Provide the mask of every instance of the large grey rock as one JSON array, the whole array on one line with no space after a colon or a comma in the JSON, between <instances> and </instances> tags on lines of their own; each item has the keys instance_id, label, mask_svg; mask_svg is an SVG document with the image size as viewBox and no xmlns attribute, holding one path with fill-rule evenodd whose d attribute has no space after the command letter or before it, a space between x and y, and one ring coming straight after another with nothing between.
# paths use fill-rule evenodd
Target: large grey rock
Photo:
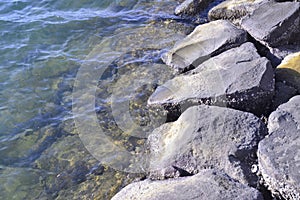
<instances>
[{"instance_id":1,"label":"large grey rock","mask_svg":"<svg viewBox=\"0 0 300 200\"><path fill-rule=\"evenodd\" d=\"M182 200L187 200L194 199L201 200L205 199L210 200L263 200L263 198L259 191L255 189L242 184L237 182L233 180L225 174L221 172L210 170L203 170L198 174L193 176L180 178L176 179L172 179L161 181L153 181L147 180L130 184L114 196L111 200Z\"/></svg>"},{"instance_id":2,"label":"large grey rock","mask_svg":"<svg viewBox=\"0 0 300 200\"><path fill-rule=\"evenodd\" d=\"M267 132L266 128L262 121L252 114L227 108L212 106L195 106L188 109L181 115L177 121L165 124L154 130L152 134L148 137L150 153L150 178L155 179L160 179L191 174L196 174L199 170L207 168L214 168L221 169L231 177L245 184L256 185L257 177L251 173L251 167L255 162L256 152L258 143Z\"/></svg>"},{"instance_id":3,"label":"large grey rock","mask_svg":"<svg viewBox=\"0 0 300 200\"><path fill-rule=\"evenodd\" d=\"M182 15L193 16L201 13L199 12L203 10L209 5L209 3L213 2L213 0L185 0L185 1L180 4L180 5L176 7L175 11L175 15Z\"/></svg>"},{"instance_id":4,"label":"large grey rock","mask_svg":"<svg viewBox=\"0 0 300 200\"><path fill-rule=\"evenodd\" d=\"M289 44L300 44L300 38L299 36L300 32L300 2L283 2L285 3L268 2L260 6L250 15L244 18L241 23L241 26L251 35L262 43L271 47L276 47Z\"/></svg>"},{"instance_id":5,"label":"large grey rock","mask_svg":"<svg viewBox=\"0 0 300 200\"><path fill-rule=\"evenodd\" d=\"M300 167L300 96L294 97L288 102L278 107L278 109L269 116L269 122L268 126L270 135L259 143L258 154L259 167L266 184L271 191L276 195L282 196L286 199L291 199L296 200L300 199L300 175L299 171Z\"/></svg>"},{"instance_id":6,"label":"large grey rock","mask_svg":"<svg viewBox=\"0 0 300 200\"><path fill-rule=\"evenodd\" d=\"M189 35L181 41L177 42L173 48L162 56L163 61L168 65L174 68L180 72L185 71L198 65L209 58L227 50L234 47L238 46L243 43L247 41L247 33L243 30L239 29L229 22L224 20L220 20L212 22L206 24L200 25Z\"/></svg>"},{"instance_id":7,"label":"large grey rock","mask_svg":"<svg viewBox=\"0 0 300 200\"><path fill-rule=\"evenodd\" d=\"M269 61L265 58L260 57L252 43L245 43L239 47L227 51L203 63L189 73L175 77L164 84L158 87L148 100L148 104L154 106L162 106L172 111L176 109L183 111L188 107L192 105L204 104L213 105L226 106L257 113L263 112L267 104L271 101L274 90L274 71Z\"/></svg>"},{"instance_id":8,"label":"large grey rock","mask_svg":"<svg viewBox=\"0 0 300 200\"><path fill-rule=\"evenodd\" d=\"M223 2L214 7L208 12L208 16L209 20L227 19L234 23L238 23L241 18L252 13L264 0L227 0Z\"/></svg>"}]
</instances>

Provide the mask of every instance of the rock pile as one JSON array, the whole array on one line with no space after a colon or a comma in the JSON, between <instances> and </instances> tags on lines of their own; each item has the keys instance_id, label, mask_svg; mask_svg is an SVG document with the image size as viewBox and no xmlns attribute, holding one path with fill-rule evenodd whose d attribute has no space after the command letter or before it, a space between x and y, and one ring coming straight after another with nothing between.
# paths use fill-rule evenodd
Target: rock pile
<instances>
[{"instance_id":1,"label":"rock pile","mask_svg":"<svg viewBox=\"0 0 300 200\"><path fill-rule=\"evenodd\" d=\"M146 180L130 184L118 193L113 199L258 199L271 198L261 187L266 187L274 197L286 199L300 199L300 88L300 2L279 2L263 0L228 0L211 9L209 16L209 20L217 20L198 26L194 31L165 54L161 59L169 66L177 70L178 75L157 88L148 100L148 105L166 108L171 113L177 113L179 118L172 122L164 124L153 131L148 138L148 147L150 156L149 165L149 174ZM199 11L201 2L187 0L175 10L175 14L194 14ZM283 60L278 67L272 66L270 61L260 53L260 46L269 49L271 53L277 52L273 56Z\"/></svg>"}]
</instances>

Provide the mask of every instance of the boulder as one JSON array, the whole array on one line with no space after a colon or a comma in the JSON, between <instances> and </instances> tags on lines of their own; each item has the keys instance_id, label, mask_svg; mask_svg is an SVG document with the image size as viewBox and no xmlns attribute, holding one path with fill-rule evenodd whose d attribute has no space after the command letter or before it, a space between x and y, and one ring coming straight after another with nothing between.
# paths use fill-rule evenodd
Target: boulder
<instances>
[{"instance_id":1,"label":"boulder","mask_svg":"<svg viewBox=\"0 0 300 200\"><path fill-rule=\"evenodd\" d=\"M273 194L286 199L294 199L292 200L300 199L300 173L299 175L300 164L300 96L295 96L286 103L278 107L269 117L269 122L268 127L269 131L269 135L259 143L258 154L259 169L266 184Z\"/></svg>"},{"instance_id":2,"label":"boulder","mask_svg":"<svg viewBox=\"0 0 300 200\"><path fill-rule=\"evenodd\" d=\"M291 54L284 58L284 59L280 65L277 68L275 72L276 76L276 80L279 81L283 82L288 85L293 87L298 91L296 92L300 93L300 52L296 52L298 53Z\"/></svg>"},{"instance_id":3,"label":"boulder","mask_svg":"<svg viewBox=\"0 0 300 200\"><path fill-rule=\"evenodd\" d=\"M235 181L222 172L215 171L211 170L203 170L198 174L193 176L167 180L159 181L144 180L144 181L133 183L124 188L111 199L114 200L180 200L195 199L200 200L204 199L223 200L262 200L263 198L259 191L255 189L242 184Z\"/></svg>"},{"instance_id":4,"label":"boulder","mask_svg":"<svg viewBox=\"0 0 300 200\"><path fill-rule=\"evenodd\" d=\"M282 82L276 82L275 85L275 94L273 98L271 110L273 111L276 110L277 107L284 103L288 102L290 98L291 98L297 94L297 90L293 87L289 86Z\"/></svg>"},{"instance_id":5,"label":"boulder","mask_svg":"<svg viewBox=\"0 0 300 200\"><path fill-rule=\"evenodd\" d=\"M205 24L197 26L195 30L184 39L176 43L174 47L169 51L162 56L162 60L168 65L172 67L180 72L183 72L193 68L211 57L219 54L231 48L236 47L247 41L247 33L243 30L239 29L229 22L224 20L218 20Z\"/></svg>"},{"instance_id":6,"label":"boulder","mask_svg":"<svg viewBox=\"0 0 300 200\"><path fill-rule=\"evenodd\" d=\"M262 43L270 47L276 47L284 45L293 44L300 44L300 36L299 38L300 30L300 2L285 2L281 3L271 2L267 2L258 7L252 14L242 19L241 25L249 34Z\"/></svg>"},{"instance_id":7,"label":"boulder","mask_svg":"<svg viewBox=\"0 0 300 200\"><path fill-rule=\"evenodd\" d=\"M223 2L212 8L208 13L208 17L210 21L216 20L223 19L229 20L234 23L238 23L242 17L243 17L252 13L264 0L227 0Z\"/></svg>"},{"instance_id":8,"label":"boulder","mask_svg":"<svg viewBox=\"0 0 300 200\"><path fill-rule=\"evenodd\" d=\"M175 122L164 124L153 131L148 138L150 153L150 162L149 170L151 179L162 179L166 178L190 175L198 173L200 170L210 168L221 169L231 177L245 184L256 185L257 178L255 174L251 173L251 167L256 161L256 152L258 143L268 131L262 121L253 114L222 107L201 105L203 106L195 106L188 109Z\"/></svg>"},{"instance_id":9,"label":"boulder","mask_svg":"<svg viewBox=\"0 0 300 200\"><path fill-rule=\"evenodd\" d=\"M188 16L193 16L201 13L199 12L203 10L214 0L185 0L185 1L180 4L180 5L176 7L175 11L175 15Z\"/></svg>"},{"instance_id":10,"label":"boulder","mask_svg":"<svg viewBox=\"0 0 300 200\"><path fill-rule=\"evenodd\" d=\"M227 106L241 110L250 111L258 114L264 112L265 108L271 101L274 91L274 71L269 61L265 58L260 56L252 43L246 43L238 47L227 51L206 61L190 72L176 77L168 81L163 85L158 87L148 100L148 105L161 107L162 106L168 109L171 114L175 110L180 110L181 112L192 105L206 104L210 105Z\"/></svg>"}]
</instances>

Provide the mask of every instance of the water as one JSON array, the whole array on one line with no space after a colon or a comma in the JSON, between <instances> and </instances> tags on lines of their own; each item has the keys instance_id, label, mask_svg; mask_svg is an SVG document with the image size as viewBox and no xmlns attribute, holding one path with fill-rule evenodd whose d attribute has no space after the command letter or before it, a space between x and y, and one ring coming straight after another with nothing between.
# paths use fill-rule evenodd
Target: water
<instances>
[{"instance_id":1,"label":"water","mask_svg":"<svg viewBox=\"0 0 300 200\"><path fill-rule=\"evenodd\" d=\"M160 62L160 55L192 30L193 26L172 14L177 2L173 0L80 0L76 1L66 0L1 0L0 5L0 182L0 199L108 199L122 187L137 178L144 176L143 171L137 170L138 174L127 173L137 168L132 160L127 163L104 162L111 149L104 146L94 149L90 143L85 141L84 131L90 132L91 122L90 117L94 112L97 125L114 143L123 147L131 155L139 154L142 149L137 146L144 146L148 132L165 121L164 111L152 110L146 106L146 100L156 87L174 75L173 71ZM85 89L96 88L90 97L89 91L77 90L81 93L74 93L78 86L84 83ZM91 107L80 105L81 100L85 101L94 100ZM124 104L129 114L122 115ZM127 125L129 115L133 124Z\"/></svg>"}]
</instances>

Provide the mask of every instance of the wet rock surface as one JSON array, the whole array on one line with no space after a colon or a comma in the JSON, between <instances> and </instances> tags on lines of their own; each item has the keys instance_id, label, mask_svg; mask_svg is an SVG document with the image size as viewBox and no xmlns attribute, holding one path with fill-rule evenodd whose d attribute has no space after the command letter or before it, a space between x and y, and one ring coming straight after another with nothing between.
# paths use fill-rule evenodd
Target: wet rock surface
<instances>
[{"instance_id":1,"label":"wet rock surface","mask_svg":"<svg viewBox=\"0 0 300 200\"><path fill-rule=\"evenodd\" d=\"M300 199L300 188L299 165L299 159L300 153L299 149L300 139L300 96L295 96L288 102L279 106L277 110L272 113L269 118L269 125L268 123L269 135L259 143L258 154L259 167L263 178L264 178L265 183L274 195L288 199Z\"/></svg>"},{"instance_id":2,"label":"wet rock surface","mask_svg":"<svg viewBox=\"0 0 300 200\"><path fill-rule=\"evenodd\" d=\"M293 44L299 44L300 42L299 34L300 28L300 2L287 2L279 3L273 2L269 2L263 4L253 11L253 13L242 20L241 25L246 31L256 39L266 45L272 47L276 47L284 45Z\"/></svg>"},{"instance_id":3,"label":"wet rock surface","mask_svg":"<svg viewBox=\"0 0 300 200\"><path fill-rule=\"evenodd\" d=\"M195 174L202 169L211 168L223 169L227 174L243 183L248 184L255 185L257 177L251 173L251 166L255 161L255 153L259 141L267 132L265 125L256 117L252 114L231 109L212 106L194 106L184 112L176 122L165 124L154 130L148 139L150 148L150 177L153 179L160 179Z\"/></svg>"},{"instance_id":4,"label":"wet rock surface","mask_svg":"<svg viewBox=\"0 0 300 200\"><path fill-rule=\"evenodd\" d=\"M162 56L163 61L168 65L172 67L180 72L186 71L197 66L201 63L213 56L217 55L231 48L236 47L243 43L247 41L247 35L245 31L239 29L229 22L224 20L220 20L212 22L206 24L200 25L189 35L181 41L177 42L173 48Z\"/></svg>"},{"instance_id":5,"label":"wet rock surface","mask_svg":"<svg viewBox=\"0 0 300 200\"><path fill-rule=\"evenodd\" d=\"M176 7L175 11L175 15L186 16L193 16L201 13L200 12L200 11L205 9L209 4L210 3L214 1L212 0L185 0L185 1L180 4L180 5Z\"/></svg>"},{"instance_id":6,"label":"wet rock surface","mask_svg":"<svg viewBox=\"0 0 300 200\"><path fill-rule=\"evenodd\" d=\"M175 179L160 181L155 181L147 180L140 182L133 183L129 185L120 191L117 195L112 198L112 200L141 200L145 199L150 200L168 200L179 199L177 200L196 199L233 200L263 200L262 196L259 191L255 189L239 183L231 179L229 176L222 172L210 170L203 170L196 175L192 176Z\"/></svg>"},{"instance_id":7,"label":"wet rock surface","mask_svg":"<svg viewBox=\"0 0 300 200\"><path fill-rule=\"evenodd\" d=\"M226 106L242 110L250 111L256 113L261 113L270 101L273 95L274 89L274 73L271 64L267 59L260 56L252 43L245 43L239 47L234 48L208 60L200 65L195 69L186 74L178 76L158 87L148 100L148 104L154 106L163 106L167 107L171 110L177 107L183 111L188 107L192 105L202 104Z\"/></svg>"}]
</instances>

